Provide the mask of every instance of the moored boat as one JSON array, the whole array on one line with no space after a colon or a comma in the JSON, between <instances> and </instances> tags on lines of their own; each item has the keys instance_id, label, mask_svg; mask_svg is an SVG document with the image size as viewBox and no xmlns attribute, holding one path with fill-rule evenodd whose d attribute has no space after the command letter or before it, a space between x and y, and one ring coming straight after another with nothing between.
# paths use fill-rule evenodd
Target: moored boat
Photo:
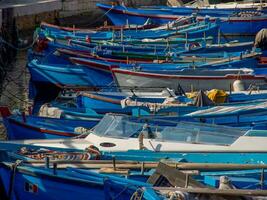
<instances>
[{"instance_id":1,"label":"moored boat","mask_svg":"<svg viewBox=\"0 0 267 200\"><path fill-rule=\"evenodd\" d=\"M196 12L199 20L203 20L202 9L193 9L184 7L176 8L176 10L168 9L141 9L129 8L122 6L116 6L98 3L97 6L101 9L105 11L110 11L106 14L115 25L136 24L142 24L149 18L155 22L155 23L162 24L179 19L183 16L187 16L192 14L192 12ZM220 30L223 34L232 35L255 35L259 31L266 26L267 20L265 12L258 11L254 10L248 10L242 11L242 9L217 9L217 8L204 10L204 11L204 16L208 15L215 18L220 18L222 22L220 25Z\"/></svg>"},{"instance_id":2,"label":"moored boat","mask_svg":"<svg viewBox=\"0 0 267 200\"><path fill-rule=\"evenodd\" d=\"M51 115L46 117L42 116L38 116L21 114L14 114L12 115L7 107L1 106L0 108L0 112L2 116L4 124L6 128L7 137L9 140L20 139L49 139L64 138L77 137L81 137L83 133L81 127L88 129L92 128L99 122L99 118L93 118L86 120L65 119L61 117L63 117L64 113L58 109L57 110L52 108L46 113L50 112Z\"/></svg>"},{"instance_id":3,"label":"moored boat","mask_svg":"<svg viewBox=\"0 0 267 200\"><path fill-rule=\"evenodd\" d=\"M249 85L258 84L263 90L266 84L266 78L265 74L253 74L253 72L240 69L218 70L203 70L202 73L185 74L183 73L179 74L169 73L170 74L136 71L123 69L113 68L112 71L116 81L116 84L122 88L126 89L137 88L152 88L157 90L157 88L166 87L174 89L179 85L186 91L199 90L209 90L215 88L225 90L227 91L232 89L234 83L238 80L242 80L242 84L244 89L245 90L251 86Z\"/></svg>"}]
</instances>

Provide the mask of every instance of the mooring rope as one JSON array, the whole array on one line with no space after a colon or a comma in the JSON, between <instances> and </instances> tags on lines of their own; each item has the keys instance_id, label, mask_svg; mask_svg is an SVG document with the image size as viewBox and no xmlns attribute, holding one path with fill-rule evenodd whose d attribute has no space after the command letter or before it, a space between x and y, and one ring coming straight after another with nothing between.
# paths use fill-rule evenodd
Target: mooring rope
<instances>
[{"instance_id":1,"label":"mooring rope","mask_svg":"<svg viewBox=\"0 0 267 200\"><path fill-rule=\"evenodd\" d=\"M90 26L94 24L100 20L111 11L114 7L112 4L112 7L102 15L94 21L89 24L86 25Z\"/></svg>"},{"instance_id":2,"label":"mooring rope","mask_svg":"<svg viewBox=\"0 0 267 200\"><path fill-rule=\"evenodd\" d=\"M11 200L12 200L13 188L14 188L15 178L17 167L24 161L20 160L17 160L12 166L12 173L10 177L10 182L8 192L8 199Z\"/></svg>"}]
</instances>

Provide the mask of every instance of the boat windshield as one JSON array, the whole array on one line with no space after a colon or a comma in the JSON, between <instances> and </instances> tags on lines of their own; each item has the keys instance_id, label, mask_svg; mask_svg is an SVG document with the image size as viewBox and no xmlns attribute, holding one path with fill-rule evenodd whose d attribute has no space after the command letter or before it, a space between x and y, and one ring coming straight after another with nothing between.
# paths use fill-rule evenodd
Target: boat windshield
<instances>
[{"instance_id":1,"label":"boat windshield","mask_svg":"<svg viewBox=\"0 0 267 200\"><path fill-rule=\"evenodd\" d=\"M230 145L239 137L245 134L246 131L238 128L228 127L219 125L207 124L191 122L181 122L177 123L172 126L161 126L157 120L157 125L153 124L153 122L134 122L129 120L129 117L125 116L117 115L113 115L107 114L95 127L93 133L97 135L102 137L123 138L137 138L140 133L144 133L144 137L161 141L195 143L211 144L224 145Z\"/></svg>"},{"instance_id":2,"label":"boat windshield","mask_svg":"<svg viewBox=\"0 0 267 200\"><path fill-rule=\"evenodd\" d=\"M133 133L138 133L142 130L143 124L129 121L129 117L121 115L114 115L106 114L102 119L94 128L94 134L104 137L131 137L135 134Z\"/></svg>"}]
</instances>

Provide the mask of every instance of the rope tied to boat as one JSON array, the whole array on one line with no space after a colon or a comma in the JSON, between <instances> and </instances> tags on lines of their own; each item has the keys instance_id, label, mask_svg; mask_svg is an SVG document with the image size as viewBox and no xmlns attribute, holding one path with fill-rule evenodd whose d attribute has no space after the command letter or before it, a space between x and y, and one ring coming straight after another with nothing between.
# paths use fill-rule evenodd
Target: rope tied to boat
<instances>
[{"instance_id":1,"label":"rope tied to boat","mask_svg":"<svg viewBox=\"0 0 267 200\"><path fill-rule=\"evenodd\" d=\"M24 161L20 160L16 160L16 161L13 165L12 163L11 170L12 170L11 173L9 185L8 194L8 199L11 200L12 198L13 190L14 188L15 178L17 167Z\"/></svg>"},{"instance_id":2,"label":"rope tied to boat","mask_svg":"<svg viewBox=\"0 0 267 200\"><path fill-rule=\"evenodd\" d=\"M189 194L187 193L186 193L179 191L174 191L176 192L172 192L168 194L169 198L169 200L178 200L176 199L183 200L189 200L190 198Z\"/></svg>"},{"instance_id":3,"label":"rope tied to boat","mask_svg":"<svg viewBox=\"0 0 267 200\"><path fill-rule=\"evenodd\" d=\"M102 15L94 21L87 25L90 26L94 24L100 20L104 17L113 9L114 9L114 5L111 5L113 6Z\"/></svg>"},{"instance_id":4,"label":"rope tied to boat","mask_svg":"<svg viewBox=\"0 0 267 200\"><path fill-rule=\"evenodd\" d=\"M146 149L144 145L144 141L143 143L144 138L144 134L145 133L141 132L140 133L138 136L139 146L139 150L143 150Z\"/></svg>"},{"instance_id":5,"label":"rope tied to boat","mask_svg":"<svg viewBox=\"0 0 267 200\"><path fill-rule=\"evenodd\" d=\"M100 151L96 146L92 145L91 145L85 149L85 151L93 155L95 155L95 159L98 160L100 160L101 156L101 152Z\"/></svg>"},{"instance_id":6,"label":"rope tied to boat","mask_svg":"<svg viewBox=\"0 0 267 200\"><path fill-rule=\"evenodd\" d=\"M138 188L133 194L130 199L131 200L142 200L145 190L141 189L143 188Z\"/></svg>"},{"instance_id":7,"label":"rope tied to boat","mask_svg":"<svg viewBox=\"0 0 267 200\"><path fill-rule=\"evenodd\" d=\"M126 185L125 186L118 194L115 195L117 196L111 196L110 192L109 194L109 198L108 199L116 200L117 199L122 199L119 197L121 197L123 193L127 191L128 188L131 188L129 187L133 185L128 184ZM109 180L109 179L107 176L104 181L104 182Z\"/></svg>"},{"instance_id":8,"label":"rope tied to boat","mask_svg":"<svg viewBox=\"0 0 267 200\"><path fill-rule=\"evenodd\" d=\"M54 161L63 160L69 160L67 161L76 160L99 160L101 157L101 153L98 149L98 148L92 145L87 148L86 148L84 152L63 152L46 149L32 150L25 147L23 147L19 150L19 154L35 160L43 160L47 157Z\"/></svg>"}]
</instances>

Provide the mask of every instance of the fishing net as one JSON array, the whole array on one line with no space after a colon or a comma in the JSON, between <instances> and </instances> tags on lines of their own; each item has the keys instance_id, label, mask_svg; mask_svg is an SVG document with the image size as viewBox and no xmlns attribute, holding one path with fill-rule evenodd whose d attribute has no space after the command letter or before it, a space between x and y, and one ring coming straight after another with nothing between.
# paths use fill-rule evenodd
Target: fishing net
<instances>
[{"instance_id":1,"label":"fishing net","mask_svg":"<svg viewBox=\"0 0 267 200\"><path fill-rule=\"evenodd\" d=\"M93 147L88 147L85 152L68 152L51 150L43 148L39 149L31 149L24 147L22 147L18 152L19 155L32 159L37 160L43 160L48 157L49 157L50 160L57 161L61 160L68 161L90 160L98 160L101 158L101 154L97 148Z\"/></svg>"}]
</instances>

